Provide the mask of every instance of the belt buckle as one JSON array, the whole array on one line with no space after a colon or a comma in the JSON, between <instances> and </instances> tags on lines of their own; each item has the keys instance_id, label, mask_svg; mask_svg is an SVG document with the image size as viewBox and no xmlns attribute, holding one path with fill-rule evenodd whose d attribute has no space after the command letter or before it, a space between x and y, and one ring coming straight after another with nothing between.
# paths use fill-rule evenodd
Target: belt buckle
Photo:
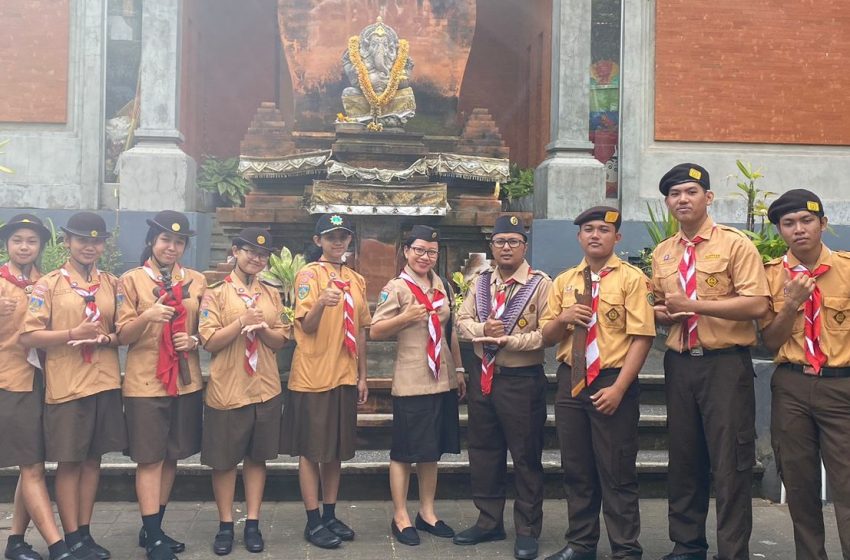
<instances>
[{"instance_id":1,"label":"belt buckle","mask_svg":"<svg viewBox=\"0 0 850 560\"><path fill-rule=\"evenodd\" d=\"M804 374L811 375L817 375L817 373L811 365L806 365L802 366L802 371Z\"/></svg>"},{"instance_id":2,"label":"belt buckle","mask_svg":"<svg viewBox=\"0 0 850 560\"><path fill-rule=\"evenodd\" d=\"M694 357L701 357L704 355L702 347L694 347L689 350L690 355Z\"/></svg>"}]
</instances>

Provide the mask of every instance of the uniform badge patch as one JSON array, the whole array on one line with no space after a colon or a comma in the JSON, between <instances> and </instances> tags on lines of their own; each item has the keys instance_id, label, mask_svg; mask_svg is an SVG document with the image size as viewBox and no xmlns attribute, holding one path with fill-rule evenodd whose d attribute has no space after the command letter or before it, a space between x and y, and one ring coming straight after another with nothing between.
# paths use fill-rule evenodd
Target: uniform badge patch
<instances>
[{"instance_id":1,"label":"uniform badge patch","mask_svg":"<svg viewBox=\"0 0 850 560\"><path fill-rule=\"evenodd\" d=\"M816 201L807 201L807 209L812 212L819 212L820 210L820 206L818 202Z\"/></svg>"},{"instance_id":2,"label":"uniform badge patch","mask_svg":"<svg viewBox=\"0 0 850 560\"><path fill-rule=\"evenodd\" d=\"M536 311L536 307L535 304L531 304L530 306L529 304L529 311L530 313L534 313Z\"/></svg>"},{"instance_id":3,"label":"uniform badge patch","mask_svg":"<svg viewBox=\"0 0 850 560\"><path fill-rule=\"evenodd\" d=\"M654 306L655 304L655 297L653 292L648 292L647 295L647 300L649 304L649 305Z\"/></svg>"},{"instance_id":4,"label":"uniform badge patch","mask_svg":"<svg viewBox=\"0 0 850 560\"><path fill-rule=\"evenodd\" d=\"M381 291L379 295L379 300L378 305L380 305L387 301L389 295L387 291Z\"/></svg>"},{"instance_id":5,"label":"uniform badge patch","mask_svg":"<svg viewBox=\"0 0 850 560\"><path fill-rule=\"evenodd\" d=\"M29 300L28 307L29 312L34 314L38 312L42 308L44 304L44 299L35 295L32 295Z\"/></svg>"},{"instance_id":6,"label":"uniform badge patch","mask_svg":"<svg viewBox=\"0 0 850 560\"><path fill-rule=\"evenodd\" d=\"M299 300L303 300L308 296L310 289L309 285L307 284L302 284L298 286L297 295L297 296Z\"/></svg>"},{"instance_id":7,"label":"uniform badge patch","mask_svg":"<svg viewBox=\"0 0 850 560\"><path fill-rule=\"evenodd\" d=\"M519 328L524 328L528 325L528 321L524 318L520 318L517 323L517 326L521 327Z\"/></svg>"},{"instance_id":8,"label":"uniform badge patch","mask_svg":"<svg viewBox=\"0 0 850 560\"><path fill-rule=\"evenodd\" d=\"M692 178L698 181L701 179L701 172L698 170L690 167L688 175Z\"/></svg>"},{"instance_id":9,"label":"uniform badge patch","mask_svg":"<svg viewBox=\"0 0 850 560\"><path fill-rule=\"evenodd\" d=\"M706 284L708 284L708 286L713 288L714 287L719 283L719 281L716 276L712 275L710 275L706 280Z\"/></svg>"},{"instance_id":10,"label":"uniform badge patch","mask_svg":"<svg viewBox=\"0 0 850 560\"><path fill-rule=\"evenodd\" d=\"M834 317L836 321L840 324L842 324L846 320L846 316L844 312L840 311L836 313Z\"/></svg>"},{"instance_id":11,"label":"uniform badge patch","mask_svg":"<svg viewBox=\"0 0 850 560\"><path fill-rule=\"evenodd\" d=\"M620 314L619 313L616 309L611 309L606 313L606 317L612 322L619 318Z\"/></svg>"}]
</instances>

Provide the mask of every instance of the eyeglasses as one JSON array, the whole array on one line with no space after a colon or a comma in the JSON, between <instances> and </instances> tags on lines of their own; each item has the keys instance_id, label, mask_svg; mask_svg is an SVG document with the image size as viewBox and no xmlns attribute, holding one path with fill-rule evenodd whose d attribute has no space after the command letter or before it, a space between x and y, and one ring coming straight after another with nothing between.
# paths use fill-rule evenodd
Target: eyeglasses
<instances>
[{"instance_id":1,"label":"eyeglasses","mask_svg":"<svg viewBox=\"0 0 850 560\"><path fill-rule=\"evenodd\" d=\"M438 250L430 249L426 249L422 247L415 246L411 246L410 249L412 249L415 255L420 257L427 255L429 259L436 259L439 253Z\"/></svg>"},{"instance_id":2,"label":"eyeglasses","mask_svg":"<svg viewBox=\"0 0 850 560\"><path fill-rule=\"evenodd\" d=\"M522 244L527 243L523 240L512 238L508 239L500 238L491 240L491 243L494 247L501 248L505 247L506 245L512 248L518 248Z\"/></svg>"},{"instance_id":3,"label":"eyeglasses","mask_svg":"<svg viewBox=\"0 0 850 560\"><path fill-rule=\"evenodd\" d=\"M257 251L253 249L246 247L240 247L240 251L241 250L246 253L247 256L252 259L255 258L259 260L268 260L270 257L270 253L266 251Z\"/></svg>"}]
</instances>

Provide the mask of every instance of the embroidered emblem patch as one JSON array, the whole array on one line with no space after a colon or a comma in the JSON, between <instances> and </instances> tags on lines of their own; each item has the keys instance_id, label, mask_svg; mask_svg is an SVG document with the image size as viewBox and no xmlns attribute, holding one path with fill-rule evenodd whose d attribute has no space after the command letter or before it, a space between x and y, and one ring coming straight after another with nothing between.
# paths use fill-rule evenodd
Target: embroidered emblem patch
<instances>
[{"instance_id":1,"label":"embroidered emblem patch","mask_svg":"<svg viewBox=\"0 0 850 560\"><path fill-rule=\"evenodd\" d=\"M690 177L698 181L699 180L701 179L701 173L698 169L690 168L688 173Z\"/></svg>"},{"instance_id":2,"label":"embroidered emblem patch","mask_svg":"<svg viewBox=\"0 0 850 560\"><path fill-rule=\"evenodd\" d=\"M716 276L712 275L710 275L706 280L706 284L708 284L708 286L713 288L714 287L719 283L719 281Z\"/></svg>"},{"instance_id":3,"label":"embroidered emblem patch","mask_svg":"<svg viewBox=\"0 0 850 560\"><path fill-rule=\"evenodd\" d=\"M310 289L309 285L305 284L300 284L297 291L297 296L299 300L304 300L307 296L309 293Z\"/></svg>"},{"instance_id":4,"label":"embroidered emblem patch","mask_svg":"<svg viewBox=\"0 0 850 560\"><path fill-rule=\"evenodd\" d=\"M517 323L517 326L521 327L519 328L524 328L528 325L528 321L524 318L520 318Z\"/></svg>"},{"instance_id":5,"label":"embroidered emblem patch","mask_svg":"<svg viewBox=\"0 0 850 560\"><path fill-rule=\"evenodd\" d=\"M338 215L332 215L330 219L331 224L335 226L339 226L343 224L343 219Z\"/></svg>"},{"instance_id":6,"label":"embroidered emblem patch","mask_svg":"<svg viewBox=\"0 0 850 560\"><path fill-rule=\"evenodd\" d=\"M606 313L606 317L612 322L619 318L620 316L619 312L615 309L611 309Z\"/></svg>"},{"instance_id":7,"label":"embroidered emblem patch","mask_svg":"<svg viewBox=\"0 0 850 560\"><path fill-rule=\"evenodd\" d=\"M842 324L846 320L846 316L844 312L840 311L836 313L834 317L837 323Z\"/></svg>"},{"instance_id":8,"label":"embroidered emblem patch","mask_svg":"<svg viewBox=\"0 0 850 560\"><path fill-rule=\"evenodd\" d=\"M389 295L387 291L381 291L379 295L379 300L378 305L380 305L387 301Z\"/></svg>"},{"instance_id":9,"label":"embroidered emblem patch","mask_svg":"<svg viewBox=\"0 0 850 560\"><path fill-rule=\"evenodd\" d=\"M609 223L616 223L616 222L619 217L619 213L614 211L609 211L605 213L604 218L604 222Z\"/></svg>"},{"instance_id":10,"label":"embroidered emblem patch","mask_svg":"<svg viewBox=\"0 0 850 560\"><path fill-rule=\"evenodd\" d=\"M535 304L531 304L529 307L529 311L530 313L534 313L536 310L536 308Z\"/></svg>"},{"instance_id":11,"label":"embroidered emblem patch","mask_svg":"<svg viewBox=\"0 0 850 560\"><path fill-rule=\"evenodd\" d=\"M807 209L812 212L819 212L820 210L820 206L818 202L816 201L807 201Z\"/></svg>"},{"instance_id":12,"label":"embroidered emblem patch","mask_svg":"<svg viewBox=\"0 0 850 560\"><path fill-rule=\"evenodd\" d=\"M34 295L30 297L28 307L29 312L34 314L38 312L44 304L44 300L41 298Z\"/></svg>"},{"instance_id":13,"label":"embroidered emblem patch","mask_svg":"<svg viewBox=\"0 0 850 560\"><path fill-rule=\"evenodd\" d=\"M647 300L649 304L649 305L654 306L655 304L655 297L653 292L648 292L647 295Z\"/></svg>"}]
</instances>

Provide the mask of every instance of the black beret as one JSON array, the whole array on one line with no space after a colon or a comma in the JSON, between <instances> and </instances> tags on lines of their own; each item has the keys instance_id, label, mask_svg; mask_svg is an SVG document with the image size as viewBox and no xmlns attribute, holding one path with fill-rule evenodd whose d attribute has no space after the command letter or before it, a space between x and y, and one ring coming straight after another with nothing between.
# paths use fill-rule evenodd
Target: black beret
<instances>
[{"instance_id":1,"label":"black beret","mask_svg":"<svg viewBox=\"0 0 850 560\"><path fill-rule=\"evenodd\" d=\"M111 237L111 233L108 233L104 219L99 215L92 212L80 212L71 216L68 220L67 225L60 227L65 233L81 237L97 239L105 239Z\"/></svg>"},{"instance_id":2,"label":"black beret","mask_svg":"<svg viewBox=\"0 0 850 560\"><path fill-rule=\"evenodd\" d=\"M784 193L769 206L767 215L770 222L776 225L785 214L801 211L808 211L820 217L824 216L823 206L819 197L811 191L804 189L793 189Z\"/></svg>"},{"instance_id":3,"label":"black beret","mask_svg":"<svg viewBox=\"0 0 850 560\"><path fill-rule=\"evenodd\" d=\"M318 219L315 229L315 234L320 236L336 229L343 229L353 234L353 227L347 216L339 214L324 214Z\"/></svg>"},{"instance_id":4,"label":"black beret","mask_svg":"<svg viewBox=\"0 0 850 560\"><path fill-rule=\"evenodd\" d=\"M496 220L493 229L493 235L504 233L518 233L522 235L525 240L527 238L524 225L522 219L514 215L501 215Z\"/></svg>"},{"instance_id":5,"label":"black beret","mask_svg":"<svg viewBox=\"0 0 850 560\"><path fill-rule=\"evenodd\" d=\"M409 239L418 239L430 242L435 242L439 241L439 231L427 225L414 225L410 232Z\"/></svg>"},{"instance_id":6,"label":"black beret","mask_svg":"<svg viewBox=\"0 0 850 560\"><path fill-rule=\"evenodd\" d=\"M19 214L14 216L0 228L0 239L6 240L17 230L23 228L27 228L37 232L44 246L51 237L51 232L43 224L42 220L36 216L31 214Z\"/></svg>"},{"instance_id":7,"label":"black beret","mask_svg":"<svg viewBox=\"0 0 850 560\"><path fill-rule=\"evenodd\" d=\"M622 222L622 218L618 209L608 206L596 206L585 211L575 218L573 224L580 226L588 221L600 220L614 225L616 231L618 231Z\"/></svg>"},{"instance_id":8,"label":"black beret","mask_svg":"<svg viewBox=\"0 0 850 560\"><path fill-rule=\"evenodd\" d=\"M255 248L273 252L272 241L272 237L269 231L258 227L249 227L244 229L236 236L232 240L232 245L235 246L249 245Z\"/></svg>"},{"instance_id":9,"label":"black beret","mask_svg":"<svg viewBox=\"0 0 850 560\"><path fill-rule=\"evenodd\" d=\"M151 227L162 231L176 234L187 237L195 236L195 232L190 229L188 218L183 214L179 212L171 210L165 210L158 213L151 219L146 219L146 223Z\"/></svg>"},{"instance_id":10,"label":"black beret","mask_svg":"<svg viewBox=\"0 0 850 560\"><path fill-rule=\"evenodd\" d=\"M693 182L700 184L706 190L710 190L710 180L708 171L701 166L693 163L682 163L675 166L666 173L661 179L659 183L659 190L665 196L667 196L671 187L684 183Z\"/></svg>"}]
</instances>

